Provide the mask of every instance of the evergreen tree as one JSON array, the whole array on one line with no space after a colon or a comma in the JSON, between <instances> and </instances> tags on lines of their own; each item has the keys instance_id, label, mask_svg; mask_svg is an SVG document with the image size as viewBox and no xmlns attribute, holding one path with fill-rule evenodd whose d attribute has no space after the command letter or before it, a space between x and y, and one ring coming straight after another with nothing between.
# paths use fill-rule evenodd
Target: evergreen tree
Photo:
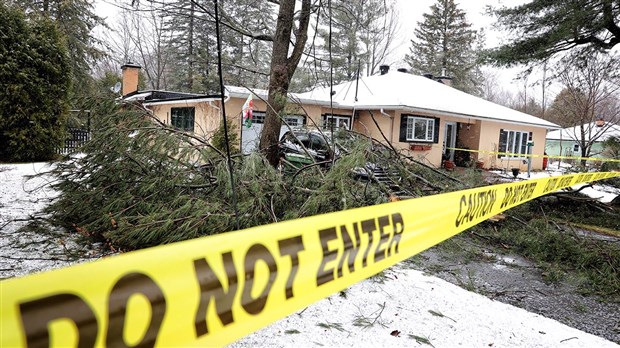
<instances>
[{"instance_id":1,"label":"evergreen tree","mask_svg":"<svg viewBox=\"0 0 620 348\"><path fill-rule=\"evenodd\" d=\"M175 63L171 65L170 78L170 88L174 90L192 92L198 92L213 89L204 87L213 87L216 80L217 70L214 57L215 37L215 29L213 23L209 21L205 12L200 10L195 1L187 1L179 0L173 2L169 7L162 10L166 12L167 18L165 27L170 33L167 44L173 53L172 59Z\"/></svg>"},{"instance_id":2,"label":"evergreen tree","mask_svg":"<svg viewBox=\"0 0 620 348\"><path fill-rule=\"evenodd\" d=\"M352 80L356 78L359 70L360 76L369 76L374 74L379 65L384 63L387 56L392 50L398 22L393 1L375 0L333 0L331 12L325 2L320 10L320 20L317 36L319 40L312 42L310 49L310 56L315 59L307 59L297 72L294 82L294 90L305 90L321 85L328 85L330 81L330 62L333 73L332 79L334 84ZM331 48L330 43L330 13L331 15Z\"/></svg>"},{"instance_id":3,"label":"evergreen tree","mask_svg":"<svg viewBox=\"0 0 620 348\"><path fill-rule=\"evenodd\" d=\"M223 53L224 77L227 84L260 88L267 88L270 65L272 44L263 41L239 31L225 26L222 30L222 45L228 48ZM223 14L228 18L236 18L239 24L246 32L261 32L273 35L275 27L275 8L267 1L243 0L224 1Z\"/></svg>"},{"instance_id":4,"label":"evergreen tree","mask_svg":"<svg viewBox=\"0 0 620 348\"><path fill-rule=\"evenodd\" d=\"M9 0L9 3L13 3L20 7L27 14L44 16L54 22L64 39L71 58L70 63L74 90L74 94L82 95L92 87L91 68L104 54L99 48L104 44L95 37L93 31L96 26L101 25L105 26L103 19L95 14L92 1L85 0Z\"/></svg>"},{"instance_id":5,"label":"evergreen tree","mask_svg":"<svg viewBox=\"0 0 620 348\"><path fill-rule=\"evenodd\" d=\"M47 160L53 157L56 149L64 139L65 122L67 114L67 103L70 84L70 63L63 40L54 23L47 19L33 16L27 20L20 10L12 8L0 3L0 56L0 161L22 161Z\"/></svg>"},{"instance_id":6,"label":"evergreen tree","mask_svg":"<svg viewBox=\"0 0 620 348\"><path fill-rule=\"evenodd\" d=\"M498 24L508 32L513 34L513 39L507 43L490 52L490 57L499 64L510 65L518 63L526 63L545 60L559 52L567 51L580 47L585 49L585 57L593 50L609 50L620 42L620 2L613 0L579 0L563 1L533 0L521 5L510 8L504 6L490 11L498 17Z\"/></svg>"},{"instance_id":7,"label":"evergreen tree","mask_svg":"<svg viewBox=\"0 0 620 348\"><path fill-rule=\"evenodd\" d=\"M546 116L546 119L565 128L576 126L575 121L572 116L573 113L578 112L577 110L581 109L588 104L586 95L581 90L571 90L567 88L563 88L555 98Z\"/></svg>"},{"instance_id":8,"label":"evergreen tree","mask_svg":"<svg viewBox=\"0 0 620 348\"><path fill-rule=\"evenodd\" d=\"M613 136L606 139L603 143L604 148L603 155L607 157L620 160L620 137ZM601 171L609 171L616 170L620 169L620 162L604 162L601 167ZM619 195L615 200L620 200Z\"/></svg>"},{"instance_id":9,"label":"evergreen tree","mask_svg":"<svg viewBox=\"0 0 620 348\"><path fill-rule=\"evenodd\" d=\"M216 39L213 5L211 2L191 2L178 0L161 8L161 12L167 16L167 29L170 33L167 44L173 55L169 71L170 75L171 88L175 90L194 92L219 92L219 82L217 62ZM263 88L267 87L270 55L270 45L249 35L248 32L273 32L274 21L273 16L273 6L265 1L234 0L219 3L223 24L220 28L222 44L225 49L222 53L222 64L224 79L227 84Z\"/></svg>"},{"instance_id":10,"label":"evergreen tree","mask_svg":"<svg viewBox=\"0 0 620 348\"><path fill-rule=\"evenodd\" d=\"M424 20L418 23L418 27L414 31L415 39L411 40L410 54L406 55L405 59L414 73L419 74L445 75L453 78L453 87L469 93L477 94L481 83L477 69L477 55L475 47L477 32L471 28L471 24L467 21L465 12L458 7L454 0L439 0L430 8L432 12L423 14Z\"/></svg>"}]
</instances>

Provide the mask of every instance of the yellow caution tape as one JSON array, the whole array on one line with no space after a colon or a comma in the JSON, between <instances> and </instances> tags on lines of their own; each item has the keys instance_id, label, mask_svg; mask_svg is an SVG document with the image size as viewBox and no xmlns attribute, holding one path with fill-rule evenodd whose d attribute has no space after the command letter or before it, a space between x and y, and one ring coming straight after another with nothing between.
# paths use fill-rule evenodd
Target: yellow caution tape
<instances>
[{"instance_id":1,"label":"yellow caution tape","mask_svg":"<svg viewBox=\"0 0 620 348\"><path fill-rule=\"evenodd\" d=\"M567 175L489 186L316 216L247 229L128 253L93 262L1 282L1 330L0 347L38 346L67 347L122 346L221 346L232 342L316 301L377 273L499 213L537 197L576 184L620 176L618 172Z\"/></svg>"},{"instance_id":2,"label":"yellow caution tape","mask_svg":"<svg viewBox=\"0 0 620 348\"><path fill-rule=\"evenodd\" d=\"M524 158L524 157L543 158L561 159L574 160L579 160L609 162L620 162L620 159L607 158L589 157L558 156L551 155L529 154L525 154L505 152L501 152L481 150L476 150L460 148L446 148L450 150L460 151L489 154L496 155L501 155L509 157Z\"/></svg>"}]
</instances>

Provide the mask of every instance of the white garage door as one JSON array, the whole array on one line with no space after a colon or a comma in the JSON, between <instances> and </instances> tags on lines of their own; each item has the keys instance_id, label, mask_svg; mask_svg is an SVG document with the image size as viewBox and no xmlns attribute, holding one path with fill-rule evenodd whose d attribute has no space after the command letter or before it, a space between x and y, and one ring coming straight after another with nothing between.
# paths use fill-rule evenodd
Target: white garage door
<instances>
[{"instance_id":1,"label":"white garage door","mask_svg":"<svg viewBox=\"0 0 620 348\"><path fill-rule=\"evenodd\" d=\"M243 154L248 154L258 149L260 139L260 135L263 127L265 117L265 113L263 112L254 111L253 114L251 127L242 126L242 137L241 142ZM288 115L283 118L289 125L291 127L301 127L304 123L304 116L298 115ZM278 139L288 130L288 126L282 125Z\"/></svg>"}]
</instances>

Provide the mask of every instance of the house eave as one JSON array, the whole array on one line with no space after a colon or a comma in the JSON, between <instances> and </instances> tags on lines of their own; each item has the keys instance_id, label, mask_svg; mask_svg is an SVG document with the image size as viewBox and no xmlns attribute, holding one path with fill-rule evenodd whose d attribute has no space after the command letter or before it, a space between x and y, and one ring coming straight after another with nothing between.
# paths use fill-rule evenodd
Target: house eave
<instances>
[{"instance_id":1,"label":"house eave","mask_svg":"<svg viewBox=\"0 0 620 348\"><path fill-rule=\"evenodd\" d=\"M355 105L354 108L360 110L366 109L369 110L399 110L403 112L410 112L414 113L416 112L429 114L435 116L448 116L472 120L490 121L511 124L533 126L548 129L561 129L561 126L557 125L551 125L528 122L515 121L498 118L458 113L447 111L422 108L403 105Z\"/></svg>"},{"instance_id":2,"label":"house eave","mask_svg":"<svg viewBox=\"0 0 620 348\"><path fill-rule=\"evenodd\" d=\"M164 105L177 104L194 105L202 102L206 102L217 101L221 99L217 97L210 97L206 98L186 99L164 100L146 101L141 104L148 106Z\"/></svg>"}]
</instances>

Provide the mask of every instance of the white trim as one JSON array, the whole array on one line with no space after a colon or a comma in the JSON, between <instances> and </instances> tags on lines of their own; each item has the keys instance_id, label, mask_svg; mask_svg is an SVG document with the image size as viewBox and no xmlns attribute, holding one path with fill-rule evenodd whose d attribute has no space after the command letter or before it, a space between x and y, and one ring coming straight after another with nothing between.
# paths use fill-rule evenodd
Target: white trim
<instances>
[{"instance_id":1,"label":"white trim","mask_svg":"<svg viewBox=\"0 0 620 348\"><path fill-rule=\"evenodd\" d=\"M454 161L455 154L455 150L454 149L448 150L447 147L454 148L456 147L457 127L457 122L452 121L448 121L444 122L444 132L443 145L442 149L445 156L446 152L450 154L449 160ZM449 126L453 126L452 131L450 135L452 139L452 143L450 144L447 143L448 134L448 130Z\"/></svg>"},{"instance_id":2,"label":"white trim","mask_svg":"<svg viewBox=\"0 0 620 348\"><path fill-rule=\"evenodd\" d=\"M341 128L345 128L347 130L351 130L353 125L354 120L352 115L333 114L329 113L321 114L322 121L326 123L321 125L321 129L329 129L330 124L329 120L335 120L335 129ZM341 127L339 126L341 119L345 123L347 127Z\"/></svg>"},{"instance_id":3,"label":"white trim","mask_svg":"<svg viewBox=\"0 0 620 348\"><path fill-rule=\"evenodd\" d=\"M511 130L503 129L504 132L507 132L506 146L503 150L498 147L498 152L511 153L521 155L527 155L527 148L529 141L530 132L519 130ZM526 157L518 156L514 156L500 155L500 158L505 159L511 159L509 160L516 159L520 160L522 159L526 159ZM525 149L525 154L522 150L524 135L525 135L526 146ZM511 132L515 135L510 145L509 142L510 134ZM520 141L520 143L517 143L517 133ZM517 151L515 151L515 146L518 146ZM511 145L513 149L509 150L509 148ZM500 135L501 137L501 130Z\"/></svg>"},{"instance_id":4,"label":"white trim","mask_svg":"<svg viewBox=\"0 0 620 348\"><path fill-rule=\"evenodd\" d=\"M158 105L167 105L174 104L187 105L191 105L203 102L207 102L216 101L220 100L220 98L201 98L197 99L189 99L191 100L184 99L165 101L144 102L143 105L147 106Z\"/></svg>"},{"instance_id":5,"label":"white trim","mask_svg":"<svg viewBox=\"0 0 620 348\"><path fill-rule=\"evenodd\" d=\"M435 127L438 127L437 123L435 118L430 117L426 117L419 115L406 115L407 119L405 139L408 142L413 142L434 143L436 139L435 138ZM424 139L415 138L415 123L417 119L426 123ZM432 121L432 130L430 138L428 137L429 133L429 121ZM409 136L409 130L411 126L411 139Z\"/></svg>"}]
</instances>

